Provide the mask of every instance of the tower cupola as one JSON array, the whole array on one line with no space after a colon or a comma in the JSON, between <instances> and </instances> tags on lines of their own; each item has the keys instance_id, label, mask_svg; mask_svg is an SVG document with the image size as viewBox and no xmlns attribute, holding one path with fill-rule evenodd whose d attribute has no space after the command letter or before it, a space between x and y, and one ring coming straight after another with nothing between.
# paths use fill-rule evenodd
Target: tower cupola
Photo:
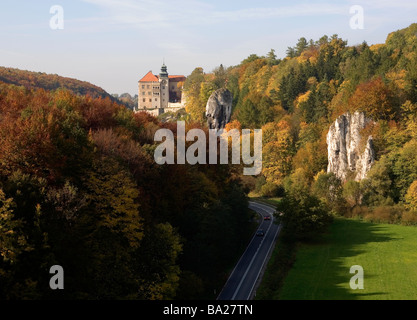
<instances>
[{"instance_id":1,"label":"tower cupola","mask_svg":"<svg viewBox=\"0 0 417 320\"><path fill-rule=\"evenodd\" d=\"M164 63L161 68L161 71L159 75L162 78L168 78L167 66L164 64L166 63Z\"/></svg>"}]
</instances>

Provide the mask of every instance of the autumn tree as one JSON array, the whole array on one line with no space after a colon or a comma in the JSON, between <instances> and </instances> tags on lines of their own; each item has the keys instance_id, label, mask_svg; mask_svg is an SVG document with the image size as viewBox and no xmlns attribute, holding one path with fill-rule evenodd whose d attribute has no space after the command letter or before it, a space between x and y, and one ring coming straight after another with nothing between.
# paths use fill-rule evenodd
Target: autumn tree
<instances>
[{"instance_id":1,"label":"autumn tree","mask_svg":"<svg viewBox=\"0 0 417 320\"><path fill-rule=\"evenodd\" d=\"M325 203L323 202L313 195L309 194L309 192L304 191L298 194L292 193L285 196L280 202L277 207L277 212L281 212L276 217L279 223L282 223L283 227L283 238L287 241L308 241L313 239L319 234L325 231L333 219Z\"/></svg>"},{"instance_id":2,"label":"autumn tree","mask_svg":"<svg viewBox=\"0 0 417 320\"><path fill-rule=\"evenodd\" d=\"M323 170L327 168L327 161L328 163L327 154L327 145L323 139L312 142L308 142L302 147L298 150L293 159L293 165L295 169L301 168L304 169L309 180L312 181L313 177Z\"/></svg>"},{"instance_id":3,"label":"autumn tree","mask_svg":"<svg viewBox=\"0 0 417 320\"><path fill-rule=\"evenodd\" d=\"M380 119L389 120L398 118L399 107L391 90L383 81L381 77L379 77L368 82L360 84L356 89L349 101L350 105L356 110L363 111L370 117L376 120Z\"/></svg>"},{"instance_id":4,"label":"autumn tree","mask_svg":"<svg viewBox=\"0 0 417 320\"><path fill-rule=\"evenodd\" d=\"M0 188L0 299L11 299L16 298L15 291L21 285L22 287L25 283L19 283L16 278L16 266L18 266L20 262L21 254L27 251L34 250L27 242L23 227L24 220L16 218L13 212L13 198L7 198L3 190Z\"/></svg>"},{"instance_id":5,"label":"autumn tree","mask_svg":"<svg viewBox=\"0 0 417 320\"><path fill-rule=\"evenodd\" d=\"M293 137L291 133L291 127L288 121L282 119L278 124L274 123L269 123L263 127L263 166L262 173L266 178L266 180L277 184L281 184L284 177L290 173L292 168L292 158L294 154L294 144Z\"/></svg>"},{"instance_id":6,"label":"autumn tree","mask_svg":"<svg viewBox=\"0 0 417 320\"><path fill-rule=\"evenodd\" d=\"M182 246L180 236L174 228L168 222L149 226L146 231L140 247L135 254L141 259L135 259L136 265L136 271L140 277L139 283L138 298L149 300L159 300L174 299L176 296L180 278L180 269L177 261L182 251Z\"/></svg>"},{"instance_id":7,"label":"autumn tree","mask_svg":"<svg viewBox=\"0 0 417 320\"><path fill-rule=\"evenodd\" d=\"M394 177L393 179L394 185L397 190L399 195L399 199L403 200L406 193L409 187L415 179L417 181L417 173L415 169L417 166L417 141L411 140L405 144L400 150L393 151L390 156L393 162L392 170Z\"/></svg>"},{"instance_id":8,"label":"autumn tree","mask_svg":"<svg viewBox=\"0 0 417 320\"><path fill-rule=\"evenodd\" d=\"M410 186L405 196L405 200L410 209L415 210L417 210L417 180L410 185Z\"/></svg>"},{"instance_id":9,"label":"autumn tree","mask_svg":"<svg viewBox=\"0 0 417 320\"><path fill-rule=\"evenodd\" d=\"M362 192L361 187L359 182L352 180L348 180L343 186L343 196L347 202L352 208L356 206L360 205L361 201Z\"/></svg>"},{"instance_id":10,"label":"autumn tree","mask_svg":"<svg viewBox=\"0 0 417 320\"><path fill-rule=\"evenodd\" d=\"M367 174L366 179L361 181L361 188L364 192L363 197L363 203L372 207L384 205L390 205L394 203L394 200L398 200L398 192L397 192L393 182L394 178L392 167L393 164L391 160L384 155L380 160L375 163L371 169Z\"/></svg>"},{"instance_id":11,"label":"autumn tree","mask_svg":"<svg viewBox=\"0 0 417 320\"><path fill-rule=\"evenodd\" d=\"M135 274L132 265L132 252L139 248L143 235L143 221L139 213L139 208L137 201L139 194L129 173L113 159L103 156L95 161L93 169L85 173L84 187L87 204L84 214L79 218L79 222L85 230L85 243L91 256L86 272L86 277L90 279L91 285L87 291L89 295L103 298L128 297L138 290L140 274Z\"/></svg>"},{"instance_id":12,"label":"autumn tree","mask_svg":"<svg viewBox=\"0 0 417 320\"><path fill-rule=\"evenodd\" d=\"M315 177L314 181L312 185L312 193L327 204L327 206L335 212L340 214L343 208L344 204L344 200L342 195L343 187L340 179L336 177L335 173L325 173L324 171L320 171Z\"/></svg>"},{"instance_id":13,"label":"autumn tree","mask_svg":"<svg viewBox=\"0 0 417 320\"><path fill-rule=\"evenodd\" d=\"M10 114L0 125L0 138L2 151L0 155L1 170L6 173L10 173L14 168L18 168L26 173L34 174L52 181L56 181L69 172L79 171L89 159L89 149L86 132L83 128L83 120L79 113L75 111L67 101L56 98L41 90L33 93L32 103L15 115Z\"/></svg>"},{"instance_id":14,"label":"autumn tree","mask_svg":"<svg viewBox=\"0 0 417 320\"><path fill-rule=\"evenodd\" d=\"M205 106L205 102L201 100L201 96L200 94L201 90L201 86L205 81L203 69L201 68L196 68L187 78L184 85L184 91L187 97L186 107L186 111L191 115L192 119L197 120L195 121L203 122L204 118Z\"/></svg>"}]
</instances>

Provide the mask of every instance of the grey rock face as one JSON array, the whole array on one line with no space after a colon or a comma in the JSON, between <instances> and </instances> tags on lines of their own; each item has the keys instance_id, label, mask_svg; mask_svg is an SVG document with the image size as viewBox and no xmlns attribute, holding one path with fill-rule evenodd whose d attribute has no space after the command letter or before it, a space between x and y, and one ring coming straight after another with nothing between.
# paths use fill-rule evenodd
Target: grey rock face
<instances>
[{"instance_id":1,"label":"grey rock face","mask_svg":"<svg viewBox=\"0 0 417 320\"><path fill-rule=\"evenodd\" d=\"M327 135L328 153L328 173L332 172L344 182L350 172L354 172L355 181L359 181L365 178L367 173L372 166L375 160L375 154L372 136L366 137L361 137L360 132L371 120L366 117L364 113L357 112L352 115L348 113L341 116L332 124ZM360 142L362 138L368 139L365 149L361 154L359 148Z\"/></svg>"},{"instance_id":2,"label":"grey rock face","mask_svg":"<svg viewBox=\"0 0 417 320\"><path fill-rule=\"evenodd\" d=\"M212 94L208 100L206 107L206 115L209 128L219 130L224 128L226 124L230 121L232 109L232 103L233 99L232 95L230 91L226 89L219 89L212 93Z\"/></svg>"},{"instance_id":3,"label":"grey rock face","mask_svg":"<svg viewBox=\"0 0 417 320\"><path fill-rule=\"evenodd\" d=\"M366 147L364 152L359 159L357 166L357 172L356 179L359 180L365 179L366 177L367 172L371 169L372 166L375 161L375 152L373 144L373 140L372 136L369 136L367 142Z\"/></svg>"}]
</instances>

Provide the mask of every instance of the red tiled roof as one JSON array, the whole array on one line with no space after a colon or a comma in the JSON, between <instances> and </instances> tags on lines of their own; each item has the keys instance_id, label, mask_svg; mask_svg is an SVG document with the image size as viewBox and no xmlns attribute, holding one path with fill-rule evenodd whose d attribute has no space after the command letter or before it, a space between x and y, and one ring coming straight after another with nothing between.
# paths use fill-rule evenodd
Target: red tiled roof
<instances>
[{"instance_id":1,"label":"red tiled roof","mask_svg":"<svg viewBox=\"0 0 417 320\"><path fill-rule=\"evenodd\" d=\"M154 76L150 70L139 82L157 82L159 81L157 77L155 75Z\"/></svg>"},{"instance_id":2,"label":"red tiled roof","mask_svg":"<svg viewBox=\"0 0 417 320\"><path fill-rule=\"evenodd\" d=\"M182 75L169 75L169 79L173 80L174 81L185 81L186 79L186 77Z\"/></svg>"}]
</instances>

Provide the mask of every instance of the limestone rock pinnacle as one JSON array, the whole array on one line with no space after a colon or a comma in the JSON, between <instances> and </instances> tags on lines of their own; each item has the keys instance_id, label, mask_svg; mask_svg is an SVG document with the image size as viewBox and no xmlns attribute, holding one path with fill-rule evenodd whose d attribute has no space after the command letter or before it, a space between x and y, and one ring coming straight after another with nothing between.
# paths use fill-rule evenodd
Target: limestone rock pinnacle
<instances>
[{"instance_id":1,"label":"limestone rock pinnacle","mask_svg":"<svg viewBox=\"0 0 417 320\"><path fill-rule=\"evenodd\" d=\"M225 125L229 122L231 117L233 96L229 90L222 88L214 91L208 100L206 107L206 115L209 129L214 129L219 130L224 129Z\"/></svg>"},{"instance_id":2,"label":"limestone rock pinnacle","mask_svg":"<svg viewBox=\"0 0 417 320\"><path fill-rule=\"evenodd\" d=\"M348 178L351 171L355 180L359 181L365 178L367 173L372 166L375 160L375 154L372 136L366 137L362 137L360 132L371 120L365 116L364 112L356 112L353 114L346 113L336 119L336 120L331 126L327 135L328 155L328 172L332 172L339 178L344 181ZM361 139L367 139L365 150L359 150Z\"/></svg>"}]
</instances>

